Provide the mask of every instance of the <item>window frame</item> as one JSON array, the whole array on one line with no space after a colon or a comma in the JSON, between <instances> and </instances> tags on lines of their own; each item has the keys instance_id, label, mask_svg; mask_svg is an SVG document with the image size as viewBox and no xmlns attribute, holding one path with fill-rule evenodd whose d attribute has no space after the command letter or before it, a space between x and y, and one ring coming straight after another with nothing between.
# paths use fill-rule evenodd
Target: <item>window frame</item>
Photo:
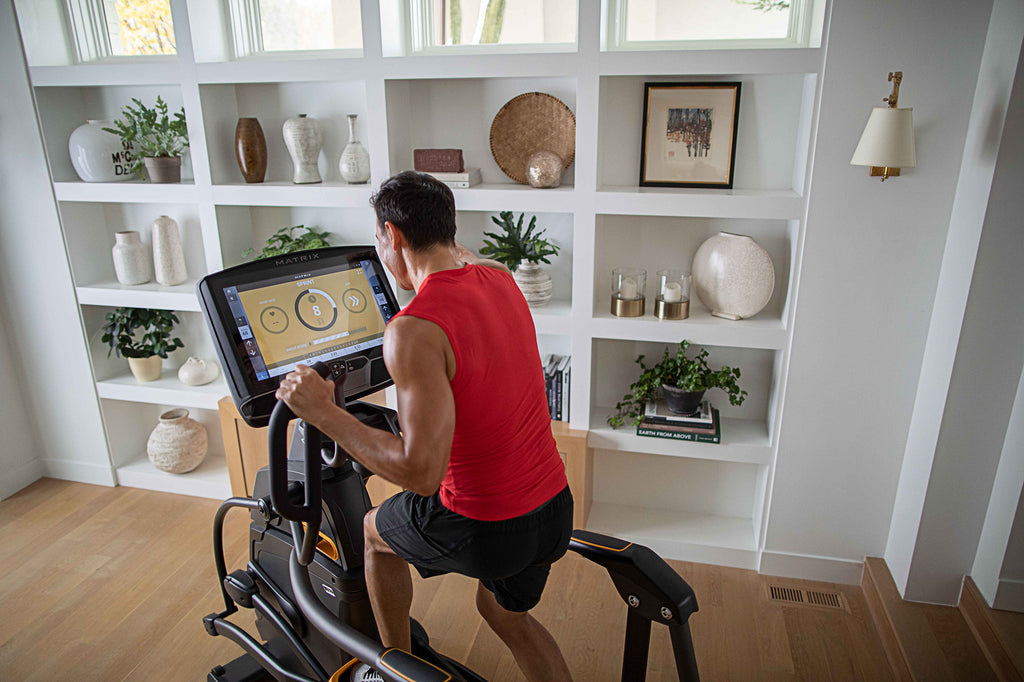
<instances>
[{"instance_id":1,"label":"window frame","mask_svg":"<svg viewBox=\"0 0 1024 682\"><path fill-rule=\"evenodd\" d=\"M810 48L812 19L816 0L790 0L791 6L788 31L786 38L762 38L740 39L639 41L627 40L628 0L607 0L607 13L605 19L606 30L604 50L621 52L638 51L669 51L725 49L740 50L800 48Z\"/></svg>"},{"instance_id":2,"label":"window frame","mask_svg":"<svg viewBox=\"0 0 1024 682\"><path fill-rule=\"evenodd\" d=\"M355 58L362 57L364 53L364 47L297 50L267 50L264 45L259 4L259 0L227 0L232 56L235 60L257 60ZM363 42L362 30L360 30L360 41Z\"/></svg>"},{"instance_id":3,"label":"window frame","mask_svg":"<svg viewBox=\"0 0 1024 682\"><path fill-rule=\"evenodd\" d=\"M409 0L405 3L408 19L407 36L410 56L512 54L559 53L569 53L578 51L579 34L578 22L580 2L586 2L594 0L575 0L576 19L574 23L575 40L571 42L548 42L526 43L438 45L432 43L438 18L432 8L432 0Z\"/></svg>"},{"instance_id":4,"label":"window frame","mask_svg":"<svg viewBox=\"0 0 1024 682\"><path fill-rule=\"evenodd\" d=\"M67 22L67 27L72 49L72 56L77 64L113 63L142 63L177 61L177 54L139 55L114 55L110 37L104 0L65 0L62 4Z\"/></svg>"}]
</instances>

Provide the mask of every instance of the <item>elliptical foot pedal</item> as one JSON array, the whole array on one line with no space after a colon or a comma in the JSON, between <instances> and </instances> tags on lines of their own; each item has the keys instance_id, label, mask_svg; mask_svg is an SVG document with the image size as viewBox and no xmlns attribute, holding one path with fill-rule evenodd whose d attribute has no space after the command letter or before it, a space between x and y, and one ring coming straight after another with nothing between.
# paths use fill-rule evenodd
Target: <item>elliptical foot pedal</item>
<instances>
[{"instance_id":1,"label":"elliptical foot pedal","mask_svg":"<svg viewBox=\"0 0 1024 682\"><path fill-rule=\"evenodd\" d=\"M219 665L213 668L208 675L207 682L273 682L274 678L254 659L249 654L244 654L224 665Z\"/></svg>"}]
</instances>

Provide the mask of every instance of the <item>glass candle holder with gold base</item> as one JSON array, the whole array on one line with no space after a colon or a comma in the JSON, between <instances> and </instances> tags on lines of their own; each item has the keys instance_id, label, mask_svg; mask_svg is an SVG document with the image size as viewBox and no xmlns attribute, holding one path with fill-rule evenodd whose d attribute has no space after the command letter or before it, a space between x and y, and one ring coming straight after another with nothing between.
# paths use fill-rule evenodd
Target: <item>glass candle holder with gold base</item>
<instances>
[{"instance_id":1,"label":"glass candle holder with gold base","mask_svg":"<svg viewBox=\"0 0 1024 682\"><path fill-rule=\"evenodd\" d=\"M678 270L669 269L657 271L658 283L658 293L655 300L655 315L661 319L677 320L689 318L689 294L691 275Z\"/></svg>"},{"instance_id":2,"label":"glass candle holder with gold base","mask_svg":"<svg viewBox=\"0 0 1024 682\"><path fill-rule=\"evenodd\" d=\"M615 268L612 275L611 314L621 317L635 317L642 316L645 311L645 301L646 271L642 269L624 268Z\"/></svg>"}]
</instances>

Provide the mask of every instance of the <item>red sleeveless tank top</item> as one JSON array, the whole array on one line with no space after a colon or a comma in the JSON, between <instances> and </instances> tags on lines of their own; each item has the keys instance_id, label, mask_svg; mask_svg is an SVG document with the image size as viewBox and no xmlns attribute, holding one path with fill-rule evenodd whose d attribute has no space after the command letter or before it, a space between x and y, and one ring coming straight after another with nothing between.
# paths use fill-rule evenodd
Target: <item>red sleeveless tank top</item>
<instances>
[{"instance_id":1,"label":"red sleeveless tank top","mask_svg":"<svg viewBox=\"0 0 1024 682\"><path fill-rule=\"evenodd\" d=\"M409 315L436 323L445 332L454 352L456 371L451 383L456 409L456 423L448 470L439 490L442 503L450 510L475 520L494 521L518 517L542 505L567 485L565 469L552 434L543 376L532 315L520 291L511 276L487 266L467 265L461 268L433 273L425 279L412 302L396 316Z\"/></svg>"}]
</instances>

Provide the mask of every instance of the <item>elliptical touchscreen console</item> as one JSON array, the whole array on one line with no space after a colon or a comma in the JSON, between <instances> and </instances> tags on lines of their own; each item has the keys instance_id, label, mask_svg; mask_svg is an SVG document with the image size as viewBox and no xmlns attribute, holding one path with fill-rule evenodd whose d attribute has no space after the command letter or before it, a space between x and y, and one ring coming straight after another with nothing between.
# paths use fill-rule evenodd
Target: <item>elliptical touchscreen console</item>
<instances>
[{"instance_id":1,"label":"elliptical touchscreen console","mask_svg":"<svg viewBox=\"0 0 1024 682\"><path fill-rule=\"evenodd\" d=\"M300 364L323 361L336 371L343 365L347 373L344 385L345 401L354 400L392 384L384 365L382 350L385 325L400 310L374 248L367 245L318 249L246 263L203 278L196 289L236 405L246 422L253 426L265 426L275 402L274 394L282 377Z\"/></svg>"}]
</instances>

